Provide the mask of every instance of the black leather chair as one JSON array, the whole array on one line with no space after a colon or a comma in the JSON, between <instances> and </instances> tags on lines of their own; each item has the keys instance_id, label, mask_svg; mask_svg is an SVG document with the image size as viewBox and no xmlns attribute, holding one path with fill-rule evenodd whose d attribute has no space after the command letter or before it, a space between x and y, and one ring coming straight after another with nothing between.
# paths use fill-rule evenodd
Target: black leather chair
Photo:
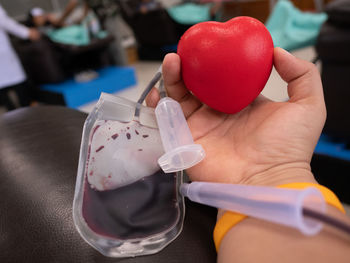
<instances>
[{"instance_id":1,"label":"black leather chair","mask_svg":"<svg viewBox=\"0 0 350 263\"><path fill-rule=\"evenodd\" d=\"M333 141L335 145L340 143L346 145L344 150L348 151L350 144L350 121L349 117L350 111L349 103L350 91L349 87L350 79L350 54L349 50L350 42L350 0L334 0L328 4L325 10L328 16L328 20L323 24L315 47L322 64L322 70L321 74L327 111L327 118L323 132L329 136ZM350 171L350 162L337 156L316 155L313 156L311 165L314 173L320 183L325 185L336 192L341 201L350 204L350 193L347 188L350 183L350 178L348 175Z\"/></svg>"},{"instance_id":2,"label":"black leather chair","mask_svg":"<svg viewBox=\"0 0 350 263\"><path fill-rule=\"evenodd\" d=\"M41 106L43 107L25 108L3 114L0 119L0 262L43 262L47 263L52 262L138 262L142 263L173 262L199 262L204 263L216 261L216 255L212 238L212 233L216 218L216 209L211 208L186 201L186 215L183 231L178 238L158 254L142 257L119 259L105 257L91 247L83 240L75 229L72 217L72 207L83 124L87 116L86 114L60 106Z\"/></svg>"},{"instance_id":3,"label":"black leather chair","mask_svg":"<svg viewBox=\"0 0 350 263\"><path fill-rule=\"evenodd\" d=\"M92 39L88 45L84 46L80 46L56 43L51 41L48 37L43 36L40 40L34 42L12 38L12 42L15 49L30 80L35 84L59 83L79 72L83 70L92 69L97 69L112 64L112 60L108 51L108 47L114 40L114 36L108 36L102 39Z\"/></svg>"},{"instance_id":4,"label":"black leather chair","mask_svg":"<svg viewBox=\"0 0 350 263\"><path fill-rule=\"evenodd\" d=\"M51 83L57 83L61 82L65 80L67 76L66 70L63 68L61 58L52 46L52 44L50 40L44 37L37 41L33 42L29 41L25 41L14 38L12 38L12 42L15 49L27 74L28 78L36 84Z\"/></svg>"}]
</instances>

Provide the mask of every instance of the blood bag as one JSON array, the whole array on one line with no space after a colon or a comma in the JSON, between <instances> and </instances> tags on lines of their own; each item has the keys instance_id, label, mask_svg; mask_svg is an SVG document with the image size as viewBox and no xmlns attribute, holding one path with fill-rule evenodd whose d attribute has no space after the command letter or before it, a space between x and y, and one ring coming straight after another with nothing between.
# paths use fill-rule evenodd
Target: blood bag
<instances>
[{"instance_id":1,"label":"blood bag","mask_svg":"<svg viewBox=\"0 0 350 263\"><path fill-rule=\"evenodd\" d=\"M85 121L82 138L78 172L73 207L73 216L76 228L84 239L88 243L103 254L112 257L125 257L152 254L158 252L178 236L182 228L184 217L184 201L178 190L182 182L182 172L164 174L157 162L164 152L153 108L141 106L138 116L134 116L137 103L122 98L103 93L100 99Z\"/></svg>"}]
</instances>

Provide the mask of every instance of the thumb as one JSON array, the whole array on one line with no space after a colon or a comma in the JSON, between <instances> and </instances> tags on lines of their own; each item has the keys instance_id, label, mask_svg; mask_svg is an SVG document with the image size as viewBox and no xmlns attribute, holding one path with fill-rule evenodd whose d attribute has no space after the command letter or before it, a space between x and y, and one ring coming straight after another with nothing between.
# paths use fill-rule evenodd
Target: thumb
<instances>
[{"instance_id":1,"label":"thumb","mask_svg":"<svg viewBox=\"0 0 350 263\"><path fill-rule=\"evenodd\" d=\"M288 52L280 48L274 48L274 65L281 78L288 83L288 93L291 102L301 102L306 99L307 100L311 99L320 103L324 103L323 98L323 91L322 84L319 73L315 65L311 63L297 58L292 55Z\"/></svg>"}]
</instances>

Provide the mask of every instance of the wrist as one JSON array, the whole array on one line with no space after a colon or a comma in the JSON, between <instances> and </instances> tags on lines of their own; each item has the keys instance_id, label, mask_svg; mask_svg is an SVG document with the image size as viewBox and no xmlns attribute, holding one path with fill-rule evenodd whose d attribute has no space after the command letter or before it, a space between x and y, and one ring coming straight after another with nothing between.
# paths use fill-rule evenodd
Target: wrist
<instances>
[{"instance_id":1,"label":"wrist","mask_svg":"<svg viewBox=\"0 0 350 263\"><path fill-rule=\"evenodd\" d=\"M269 186L278 186L284 184L292 183L296 182L300 182L319 183L315 179L311 171L310 165L306 163L301 163L299 164L286 164L272 167L261 172L256 173L253 175L248 177L240 182L240 184L252 185ZM226 211L223 209L218 209L217 221L219 220Z\"/></svg>"},{"instance_id":2,"label":"wrist","mask_svg":"<svg viewBox=\"0 0 350 263\"><path fill-rule=\"evenodd\" d=\"M304 182L317 183L311 171L310 165L308 163L304 163L290 163L274 166L261 171L257 172L252 175L247 177L242 180L241 184L253 185L268 186L276 186L289 183L298 182Z\"/></svg>"},{"instance_id":3,"label":"wrist","mask_svg":"<svg viewBox=\"0 0 350 263\"><path fill-rule=\"evenodd\" d=\"M277 186L278 188L299 189L304 189L310 187L314 187L320 191L328 207L327 212L328 214L333 215L333 220L337 218L344 222L349 221L346 218L344 208L335 194L329 189L321 185L313 183L299 182L295 182L293 183L289 183ZM217 250L219 249L222 239L235 225L248 218L246 215L234 212L227 212L223 210L219 210L218 213L217 223L214 230L214 239ZM340 229L339 224L331 223L332 226ZM328 221L323 222L332 222L332 220Z\"/></svg>"}]
</instances>

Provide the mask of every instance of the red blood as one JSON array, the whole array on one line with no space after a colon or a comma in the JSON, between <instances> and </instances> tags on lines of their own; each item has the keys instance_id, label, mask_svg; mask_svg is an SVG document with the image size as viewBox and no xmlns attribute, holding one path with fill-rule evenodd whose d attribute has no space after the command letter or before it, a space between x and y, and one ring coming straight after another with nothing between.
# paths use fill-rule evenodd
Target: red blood
<instances>
[{"instance_id":1,"label":"red blood","mask_svg":"<svg viewBox=\"0 0 350 263\"><path fill-rule=\"evenodd\" d=\"M238 112L247 106L257 97L264 87L268 79L272 69L273 61L273 41L268 31L264 25L256 19L248 17L236 17L224 23L214 22L205 22L197 24L188 29L181 38L178 47L178 53L181 58L182 77L188 89L204 103L213 108L222 112L229 113L234 113Z\"/></svg>"},{"instance_id":2,"label":"red blood","mask_svg":"<svg viewBox=\"0 0 350 263\"><path fill-rule=\"evenodd\" d=\"M104 146L100 146L97 150L96 148L96 153L100 151L104 148Z\"/></svg>"},{"instance_id":3,"label":"red blood","mask_svg":"<svg viewBox=\"0 0 350 263\"><path fill-rule=\"evenodd\" d=\"M98 125L94 127L92 133L91 138L92 138L100 126L101 125Z\"/></svg>"}]
</instances>

